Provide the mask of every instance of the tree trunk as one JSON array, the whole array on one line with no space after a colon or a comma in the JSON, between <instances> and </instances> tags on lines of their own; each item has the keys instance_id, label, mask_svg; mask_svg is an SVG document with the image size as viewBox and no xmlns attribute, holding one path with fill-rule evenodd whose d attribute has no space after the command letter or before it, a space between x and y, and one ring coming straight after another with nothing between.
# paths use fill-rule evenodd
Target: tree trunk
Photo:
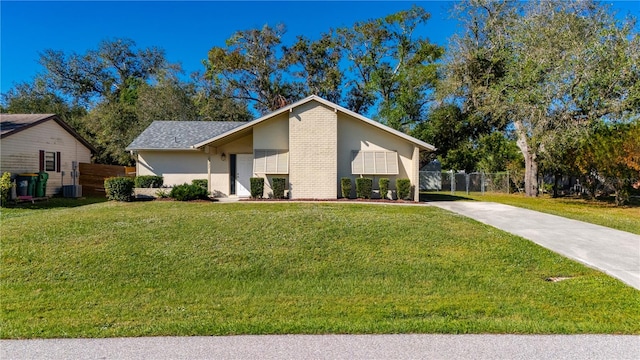
<instances>
[{"instance_id":1,"label":"tree trunk","mask_svg":"<svg viewBox=\"0 0 640 360\"><path fill-rule=\"evenodd\" d=\"M524 179L525 185L525 192L528 197L536 197L538 193L537 171L538 173L537 155L533 149L529 145L527 139L527 134L521 121L515 121L515 126L518 134L517 145L523 155L525 162L525 175Z\"/></svg>"},{"instance_id":2,"label":"tree trunk","mask_svg":"<svg viewBox=\"0 0 640 360\"><path fill-rule=\"evenodd\" d=\"M558 187L559 182L561 178L561 174L557 173L556 173L554 177L553 196L553 198L557 198L559 196Z\"/></svg>"}]
</instances>

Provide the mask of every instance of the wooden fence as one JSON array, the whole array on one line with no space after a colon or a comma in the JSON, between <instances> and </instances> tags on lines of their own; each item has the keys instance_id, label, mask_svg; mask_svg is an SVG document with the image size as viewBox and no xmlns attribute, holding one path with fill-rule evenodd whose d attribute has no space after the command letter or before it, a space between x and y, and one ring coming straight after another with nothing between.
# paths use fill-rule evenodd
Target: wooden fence
<instances>
[{"instance_id":1,"label":"wooden fence","mask_svg":"<svg viewBox=\"0 0 640 360\"><path fill-rule=\"evenodd\" d=\"M125 176L130 177L135 177L136 173L136 167L130 167L111 165L80 163L79 170L79 184L82 185L82 192L84 196L105 196L104 180L109 177Z\"/></svg>"}]
</instances>

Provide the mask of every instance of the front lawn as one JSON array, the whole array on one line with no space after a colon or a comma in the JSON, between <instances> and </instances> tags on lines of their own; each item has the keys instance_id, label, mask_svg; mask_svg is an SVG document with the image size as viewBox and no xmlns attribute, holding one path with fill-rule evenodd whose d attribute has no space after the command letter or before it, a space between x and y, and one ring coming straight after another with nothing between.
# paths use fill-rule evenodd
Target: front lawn
<instances>
[{"instance_id":1,"label":"front lawn","mask_svg":"<svg viewBox=\"0 0 640 360\"><path fill-rule=\"evenodd\" d=\"M640 334L640 292L614 279L555 254L525 240L446 211L426 206L410 206L310 203L195 203L165 202L105 203L46 211L37 210L2 220L1 256L1 338L100 337L180 335L376 333L599 333ZM545 281L551 277L569 277L561 282Z\"/></svg>"}]
</instances>

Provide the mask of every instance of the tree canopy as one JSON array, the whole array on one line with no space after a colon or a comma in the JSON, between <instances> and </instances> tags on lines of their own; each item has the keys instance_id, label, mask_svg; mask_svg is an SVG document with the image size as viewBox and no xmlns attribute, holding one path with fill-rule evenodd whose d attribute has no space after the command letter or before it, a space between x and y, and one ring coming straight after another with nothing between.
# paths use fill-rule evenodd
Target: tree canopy
<instances>
[{"instance_id":1,"label":"tree canopy","mask_svg":"<svg viewBox=\"0 0 640 360\"><path fill-rule=\"evenodd\" d=\"M463 24L451 39L447 49L429 42L423 30L431 15L418 5L377 19L369 19L319 34L298 35L292 43L285 43L286 26L282 24L234 31L224 45L212 47L203 57L203 70L185 77L179 64L169 62L160 47L139 48L131 39L104 40L81 55L46 48L38 59L44 70L31 81L18 84L2 95L1 111L17 113L57 113L97 147L97 162L128 165L134 161L123 148L154 120L245 121L270 112L312 94L317 95L437 146L435 154L446 169L473 171L524 170L525 193L537 196L539 174L576 175L593 184L607 183L622 197L640 173L638 130L640 102L640 40L634 18L618 19L608 7L591 0L575 2L561 1L469 0L456 3L452 14ZM615 177L626 181L615 185L606 179Z\"/></svg>"}]
</instances>

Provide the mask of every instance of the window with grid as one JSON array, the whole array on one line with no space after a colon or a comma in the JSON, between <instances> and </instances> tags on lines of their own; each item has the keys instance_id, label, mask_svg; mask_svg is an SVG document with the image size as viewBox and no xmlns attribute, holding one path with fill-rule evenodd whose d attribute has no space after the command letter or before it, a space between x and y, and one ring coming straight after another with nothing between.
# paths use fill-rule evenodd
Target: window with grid
<instances>
[{"instance_id":1,"label":"window with grid","mask_svg":"<svg viewBox=\"0 0 640 360\"><path fill-rule=\"evenodd\" d=\"M256 149L254 152L254 173L271 174L288 174L288 150L264 149Z\"/></svg>"},{"instance_id":2,"label":"window with grid","mask_svg":"<svg viewBox=\"0 0 640 360\"><path fill-rule=\"evenodd\" d=\"M398 159L397 152L393 151L360 151L354 150L352 153L352 174L359 175L396 175L399 173L398 166Z\"/></svg>"}]
</instances>

